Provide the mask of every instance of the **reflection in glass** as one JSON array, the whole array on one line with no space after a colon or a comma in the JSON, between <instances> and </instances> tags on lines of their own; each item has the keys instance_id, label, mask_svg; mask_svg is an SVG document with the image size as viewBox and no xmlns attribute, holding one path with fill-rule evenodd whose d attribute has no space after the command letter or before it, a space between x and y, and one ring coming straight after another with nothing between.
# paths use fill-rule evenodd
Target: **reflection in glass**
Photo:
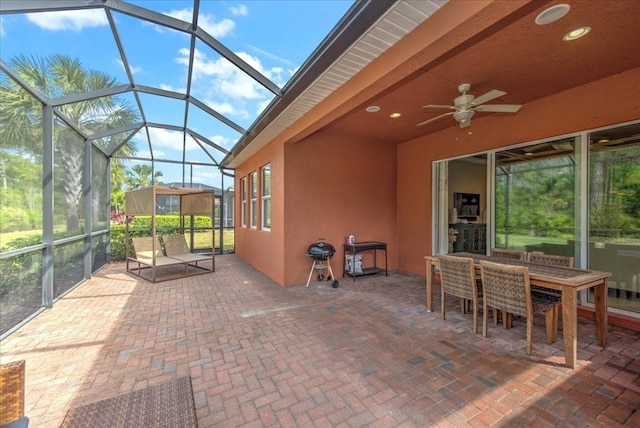
<instances>
[{"instance_id":1,"label":"reflection in glass","mask_svg":"<svg viewBox=\"0 0 640 428\"><path fill-rule=\"evenodd\" d=\"M496 247L500 247L575 257L574 248L576 239L575 230L575 172L574 139L567 139L512 149L496 153L496 190L495 213Z\"/></svg>"},{"instance_id":2,"label":"reflection in glass","mask_svg":"<svg viewBox=\"0 0 640 428\"><path fill-rule=\"evenodd\" d=\"M590 133L589 191L589 268L612 272L612 276L609 280L609 306L634 312L640 312L640 124ZM593 296L590 292L589 301L593 302Z\"/></svg>"}]
</instances>

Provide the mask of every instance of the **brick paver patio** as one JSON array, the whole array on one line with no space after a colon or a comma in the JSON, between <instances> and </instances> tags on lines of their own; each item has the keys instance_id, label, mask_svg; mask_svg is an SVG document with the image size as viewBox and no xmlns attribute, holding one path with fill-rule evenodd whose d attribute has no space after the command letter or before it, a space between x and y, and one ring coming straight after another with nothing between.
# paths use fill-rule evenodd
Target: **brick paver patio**
<instances>
[{"instance_id":1,"label":"brick paver patio","mask_svg":"<svg viewBox=\"0 0 640 428\"><path fill-rule=\"evenodd\" d=\"M69 409L187 374L191 375L199 427L281 427L570 426L640 427L640 332L609 326L609 345L605 350L595 345L595 327L591 320L579 319L578 366L574 371L563 366L562 333L554 345L545 344L543 318L536 317L533 356L526 356L525 323L517 318L511 330L491 325L488 339L472 332L471 314L461 315L456 299L448 300L447 320L426 311L424 277L396 271L351 281L343 278L335 290L326 282L282 288L232 254L216 257L216 273L154 284L126 275L123 264L113 264L107 267L0 343L2 361L27 360L27 414L35 428L58 427Z\"/></svg>"}]
</instances>

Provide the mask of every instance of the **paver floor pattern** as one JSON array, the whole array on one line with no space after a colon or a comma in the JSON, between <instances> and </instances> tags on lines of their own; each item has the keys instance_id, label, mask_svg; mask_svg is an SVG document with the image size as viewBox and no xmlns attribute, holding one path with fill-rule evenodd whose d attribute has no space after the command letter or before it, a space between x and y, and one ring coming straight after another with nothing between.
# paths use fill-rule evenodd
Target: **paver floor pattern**
<instances>
[{"instance_id":1,"label":"paver floor pattern","mask_svg":"<svg viewBox=\"0 0 640 428\"><path fill-rule=\"evenodd\" d=\"M533 355L527 357L524 320L515 318L512 330L491 325L487 339L472 331L471 314L460 314L458 299L447 299L447 320L425 310L425 277L397 271L358 279L357 283L344 278L335 290L329 282L312 282L310 286L281 287L234 255L217 256L215 273L153 284L126 274L121 263L109 265L0 343L1 361L27 360L27 413L34 427L58 427L69 409L185 375L191 376L199 427L344 427L612 426L640 427L640 332L610 326L606 350L596 346L594 321L579 319L578 366L574 371L565 367L561 332L554 345L546 345L542 317L535 318Z\"/></svg>"}]
</instances>

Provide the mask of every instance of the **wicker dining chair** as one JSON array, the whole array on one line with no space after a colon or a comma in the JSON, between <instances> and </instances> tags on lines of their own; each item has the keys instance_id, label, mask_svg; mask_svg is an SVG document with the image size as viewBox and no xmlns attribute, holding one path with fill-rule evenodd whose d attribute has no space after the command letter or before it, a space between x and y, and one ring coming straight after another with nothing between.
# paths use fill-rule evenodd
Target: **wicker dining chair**
<instances>
[{"instance_id":1,"label":"wicker dining chair","mask_svg":"<svg viewBox=\"0 0 640 428\"><path fill-rule=\"evenodd\" d=\"M11 424L12 427L24 427L28 426L28 419L25 415L25 361L22 360L0 365L0 426Z\"/></svg>"},{"instance_id":2,"label":"wicker dining chair","mask_svg":"<svg viewBox=\"0 0 640 428\"><path fill-rule=\"evenodd\" d=\"M527 261L529 262L543 264L552 266L569 267L574 267L574 258L572 257L531 252L527 254ZM560 298L562 293L558 290L549 289L549 288L532 285L531 288L533 293L539 293Z\"/></svg>"},{"instance_id":3,"label":"wicker dining chair","mask_svg":"<svg viewBox=\"0 0 640 428\"><path fill-rule=\"evenodd\" d=\"M558 313L557 308L558 300L539 298L531 294L529 272L526 266L514 266L484 261L481 261L481 273L483 288L483 337L487 337L487 317L489 307L500 310L504 313L526 317L527 354L532 355L533 317L535 313L543 313L545 317L547 343L552 344L557 338L557 319Z\"/></svg>"},{"instance_id":4,"label":"wicker dining chair","mask_svg":"<svg viewBox=\"0 0 640 428\"><path fill-rule=\"evenodd\" d=\"M490 255L496 257L511 259L522 261L526 260L525 259L525 254L523 251L498 248L491 248ZM510 320L512 316L506 313L503 313L502 316L504 328L510 328L511 324ZM494 324L498 325L498 321L500 316L498 310L494 308L492 312L493 316Z\"/></svg>"},{"instance_id":5,"label":"wicker dining chair","mask_svg":"<svg viewBox=\"0 0 640 428\"><path fill-rule=\"evenodd\" d=\"M574 257L556 255L539 253L533 252L527 253L527 261L530 262L543 264L548 265L566 267L574 267Z\"/></svg>"},{"instance_id":6,"label":"wicker dining chair","mask_svg":"<svg viewBox=\"0 0 640 428\"><path fill-rule=\"evenodd\" d=\"M525 253L522 251L497 248L491 248L490 255L494 257L513 259L523 261L525 260Z\"/></svg>"},{"instance_id":7,"label":"wicker dining chair","mask_svg":"<svg viewBox=\"0 0 640 428\"><path fill-rule=\"evenodd\" d=\"M473 331L477 334L478 312L478 300L482 293L478 288L476 281L474 262L472 258L461 257L442 255L438 255L441 280L441 315L443 320L445 320L445 302L445 295L448 294L461 298L461 311L465 314L467 306L467 302L470 301L472 306L473 320Z\"/></svg>"}]
</instances>

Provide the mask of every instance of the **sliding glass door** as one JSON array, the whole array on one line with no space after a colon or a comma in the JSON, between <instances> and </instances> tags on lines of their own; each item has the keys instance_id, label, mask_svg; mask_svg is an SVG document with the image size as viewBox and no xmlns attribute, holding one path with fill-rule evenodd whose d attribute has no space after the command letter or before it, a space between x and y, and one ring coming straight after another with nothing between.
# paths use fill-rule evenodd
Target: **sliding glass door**
<instances>
[{"instance_id":1,"label":"sliding glass door","mask_svg":"<svg viewBox=\"0 0 640 428\"><path fill-rule=\"evenodd\" d=\"M576 175L576 154L575 147L579 145L579 137L573 137L547 142L495 152L495 247L576 257L577 242L576 229L576 190L579 179Z\"/></svg>"},{"instance_id":2,"label":"sliding glass door","mask_svg":"<svg viewBox=\"0 0 640 428\"><path fill-rule=\"evenodd\" d=\"M450 213L454 203L454 191L480 195L480 214L468 226L483 226L486 231L486 247L508 248L540 253L572 256L576 267L610 272L608 303L610 310L637 316L640 312L640 122L630 125L613 127L481 154L470 155L466 158L445 160L434 163L434 169L439 172L434 175L434 211L437 221L434 226L434 251L446 252L452 224ZM593 301L592 292L581 294L581 303L588 306ZM447 250L455 251L457 240Z\"/></svg>"},{"instance_id":3,"label":"sliding glass door","mask_svg":"<svg viewBox=\"0 0 640 428\"><path fill-rule=\"evenodd\" d=\"M609 129L589 134L590 149L589 162L589 251L588 264L590 269L609 271L613 273L609 281L609 307L640 313L640 125L631 125L624 127ZM587 300L593 302L592 292Z\"/></svg>"}]
</instances>

